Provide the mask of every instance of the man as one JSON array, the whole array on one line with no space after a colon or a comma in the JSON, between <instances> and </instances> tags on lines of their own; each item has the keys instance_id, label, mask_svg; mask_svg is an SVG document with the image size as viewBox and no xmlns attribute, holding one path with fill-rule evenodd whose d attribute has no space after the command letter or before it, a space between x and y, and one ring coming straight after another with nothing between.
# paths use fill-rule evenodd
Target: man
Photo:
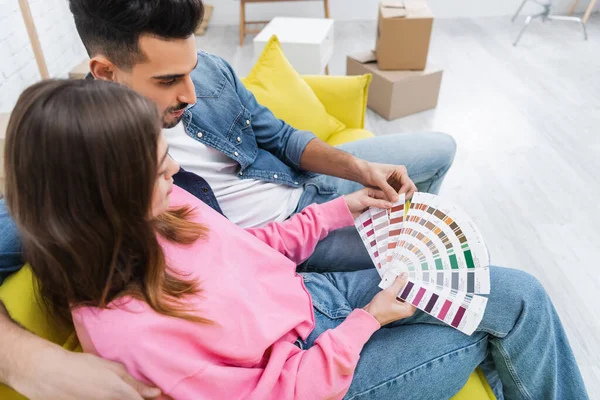
<instances>
[{"instance_id":1,"label":"man","mask_svg":"<svg viewBox=\"0 0 600 400\"><path fill-rule=\"evenodd\" d=\"M323 202L366 186L380 187L390 200L395 202L398 192L410 195L417 189L437 193L455 155L455 143L449 135L431 133L390 135L360 141L333 148L315 137L312 133L298 130L275 118L271 112L257 103L253 96L242 84L228 63L219 57L195 50L194 25L201 17L202 7L197 0L127 1L119 0L96 2L79 0L70 2L79 34L91 57L90 70L94 78L114 81L126 85L154 101L163 115L164 128L173 128L166 132L172 155L185 170L203 178L199 179L183 172L175 180L191 192L193 187L210 185L223 212L231 221L243 227L254 227L273 221L281 221L314 202ZM306 268L323 271L364 269L373 266L356 230L346 229L326 238L306 264ZM8 253L6 247L0 247L0 256ZM6 266L0 258L0 268ZM412 183L408 170L416 183ZM11 255L14 264L14 250Z\"/></svg>"},{"instance_id":2,"label":"man","mask_svg":"<svg viewBox=\"0 0 600 400\"><path fill-rule=\"evenodd\" d=\"M437 193L455 155L455 142L444 134L390 135L334 148L317 139L312 133L298 130L275 118L271 112L258 104L251 93L246 90L229 64L219 57L196 51L193 33L201 18L203 9L200 0L69 0L79 34L91 58L90 67L92 78L115 81L133 89L154 101L162 114L164 128L174 128L165 132L173 156L184 168L175 178L176 183L245 228L283 220L314 202L323 202L366 186L380 187L391 201L396 201L398 192L410 195L417 189ZM115 389L114 398L139 398L124 382L136 384L126 373L111 363L99 361L88 355L68 354L18 328L5 316L0 316L0 330L5 336L0 344L0 381L8 383L31 398L107 398L109 394L97 388ZM303 268L322 271L366 269L373 266L355 229L344 229L323 240ZM0 270L15 271L23 262L16 228L1 203L0 208ZM52 370L59 376L66 367L69 371L69 379L55 379ZM148 387L138 386L141 395L154 395ZM43 364L31 357L43 357ZM8 363L12 359L19 360L17 364Z\"/></svg>"}]
</instances>

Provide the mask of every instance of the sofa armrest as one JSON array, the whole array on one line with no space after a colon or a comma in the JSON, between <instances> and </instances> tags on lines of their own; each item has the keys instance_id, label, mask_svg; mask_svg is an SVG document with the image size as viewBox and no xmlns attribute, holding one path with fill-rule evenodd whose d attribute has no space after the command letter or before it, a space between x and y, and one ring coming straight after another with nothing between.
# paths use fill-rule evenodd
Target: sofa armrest
<instances>
[{"instance_id":1,"label":"sofa armrest","mask_svg":"<svg viewBox=\"0 0 600 400\"><path fill-rule=\"evenodd\" d=\"M58 321L52 319L40 298L37 285L34 278L31 268L26 264L18 271L7 277L0 287L0 297L12 318L32 333L61 346L69 345L64 348L71 350L74 349L71 336L73 336L74 328Z\"/></svg>"},{"instance_id":2,"label":"sofa armrest","mask_svg":"<svg viewBox=\"0 0 600 400\"><path fill-rule=\"evenodd\" d=\"M326 108L327 112L345 124L348 129L360 129L364 128L365 116L367 101L368 89L372 78L371 74L354 76L336 76L306 75L302 77Z\"/></svg>"}]
</instances>

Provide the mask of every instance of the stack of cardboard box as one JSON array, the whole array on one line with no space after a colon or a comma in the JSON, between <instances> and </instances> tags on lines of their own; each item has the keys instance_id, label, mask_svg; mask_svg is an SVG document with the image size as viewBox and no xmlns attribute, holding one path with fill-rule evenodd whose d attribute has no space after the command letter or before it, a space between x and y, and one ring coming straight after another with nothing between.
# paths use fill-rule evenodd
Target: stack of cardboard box
<instances>
[{"instance_id":1,"label":"stack of cardboard box","mask_svg":"<svg viewBox=\"0 0 600 400\"><path fill-rule=\"evenodd\" d=\"M386 0L379 4L379 13L376 46L375 52L369 51L347 56L347 75L358 75L370 72L373 76L368 99L368 106L387 120L395 119L436 107L442 78L443 71L427 65L427 59L433 22L433 14L424 0L414 0L394 1Z\"/></svg>"}]
</instances>

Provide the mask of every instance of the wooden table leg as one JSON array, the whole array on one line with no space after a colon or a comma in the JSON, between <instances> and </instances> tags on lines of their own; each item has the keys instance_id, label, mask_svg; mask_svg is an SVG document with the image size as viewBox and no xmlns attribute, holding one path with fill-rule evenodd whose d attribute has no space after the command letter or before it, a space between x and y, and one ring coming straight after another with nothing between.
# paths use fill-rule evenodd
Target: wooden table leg
<instances>
[{"instance_id":1,"label":"wooden table leg","mask_svg":"<svg viewBox=\"0 0 600 400\"><path fill-rule=\"evenodd\" d=\"M329 7L329 0L323 0L324 2L325 18L330 18Z\"/></svg>"},{"instance_id":2,"label":"wooden table leg","mask_svg":"<svg viewBox=\"0 0 600 400\"><path fill-rule=\"evenodd\" d=\"M48 79L50 76L48 70L47 64L44 57L41 45L31 12L30 6L27 0L19 0L22 15L34 54L35 59L42 79Z\"/></svg>"},{"instance_id":3,"label":"wooden table leg","mask_svg":"<svg viewBox=\"0 0 600 400\"><path fill-rule=\"evenodd\" d=\"M244 45L246 21L245 20L245 0L240 0L240 46Z\"/></svg>"},{"instance_id":4,"label":"wooden table leg","mask_svg":"<svg viewBox=\"0 0 600 400\"><path fill-rule=\"evenodd\" d=\"M574 0L573 4L572 4L570 9L568 13L568 15L572 15L574 12L579 2L579 0Z\"/></svg>"},{"instance_id":5,"label":"wooden table leg","mask_svg":"<svg viewBox=\"0 0 600 400\"><path fill-rule=\"evenodd\" d=\"M591 0L589 5L586 11L582 20L584 24L586 24L589 17L597 1L598 0Z\"/></svg>"}]
</instances>

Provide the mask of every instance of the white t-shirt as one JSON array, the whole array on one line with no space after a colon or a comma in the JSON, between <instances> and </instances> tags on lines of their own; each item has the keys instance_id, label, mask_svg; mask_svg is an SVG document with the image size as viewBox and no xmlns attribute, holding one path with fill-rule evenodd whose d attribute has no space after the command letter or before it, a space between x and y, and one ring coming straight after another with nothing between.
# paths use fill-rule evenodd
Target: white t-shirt
<instances>
[{"instance_id":1,"label":"white t-shirt","mask_svg":"<svg viewBox=\"0 0 600 400\"><path fill-rule=\"evenodd\" d=\"M179 123L175 128L163 130L164 136L170 147L169 153L184 169L200 176L208 182L214 193L224 214L234 223L245 228L261 226L273 221L281 222L289 217L295 210L303 192L303 188L295 188L281 184L276 184L253 179L242 179L238 177L239 164L219 151L205 145L187 135L184 130L183 124Z\"/></svg>"}]
</instances>

